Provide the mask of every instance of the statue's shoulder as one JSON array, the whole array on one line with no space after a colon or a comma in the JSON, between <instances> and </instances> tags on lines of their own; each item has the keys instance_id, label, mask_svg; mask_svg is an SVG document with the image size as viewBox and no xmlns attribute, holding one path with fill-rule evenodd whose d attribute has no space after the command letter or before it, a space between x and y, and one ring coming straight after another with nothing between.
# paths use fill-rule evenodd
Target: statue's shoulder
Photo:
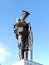
<instances>
[{"instance_id":1,"label":"statue's shoulder","mask_svg":"<svg viewBox=\"0 0 49 65\"><path fill-rule=\"evenodd\" d=\"M20 18L16 18L16 23L20 23L21 19Z\"/></svg>"}]
</instances>

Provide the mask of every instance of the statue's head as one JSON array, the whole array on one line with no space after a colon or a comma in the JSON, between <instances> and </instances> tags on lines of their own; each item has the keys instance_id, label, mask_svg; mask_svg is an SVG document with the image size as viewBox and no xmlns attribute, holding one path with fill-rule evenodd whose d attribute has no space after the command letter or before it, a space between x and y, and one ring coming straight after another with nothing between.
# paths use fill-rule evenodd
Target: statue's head
<instances>
[{"instance_id":1,"label":"statue's head","mask_svg":"<svg viewBox=\"0 0 49 65\"><path fill-rule=\"evenodd\" d=\"M20 18L24 21L26 18L30 13L26 11L23 10L22 13L22 18Z\"/></svg>"}]
</instances>

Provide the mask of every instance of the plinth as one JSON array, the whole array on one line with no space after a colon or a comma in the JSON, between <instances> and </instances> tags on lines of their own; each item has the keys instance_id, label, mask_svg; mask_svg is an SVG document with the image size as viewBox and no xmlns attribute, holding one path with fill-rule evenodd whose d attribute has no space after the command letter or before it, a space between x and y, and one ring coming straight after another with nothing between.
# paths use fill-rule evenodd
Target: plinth
<instances>
[{"instance_id":1,"label":"plinth","mask_svg":"<svg viewBox=\"0 0 49 65\"><path fill-rule=\"evenodd\" d=\"M24 60L21 60L10 65L42 65L42 64L32 61L26 60L22 59Z\"/></svg>"}]
</instances>

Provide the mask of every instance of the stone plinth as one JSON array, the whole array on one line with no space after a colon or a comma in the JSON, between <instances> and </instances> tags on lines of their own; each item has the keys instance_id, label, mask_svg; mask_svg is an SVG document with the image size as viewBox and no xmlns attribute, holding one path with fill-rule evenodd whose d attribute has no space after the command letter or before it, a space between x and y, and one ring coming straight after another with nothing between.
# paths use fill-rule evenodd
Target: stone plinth
<instances>
[{"instance_id":1,"label":"stone plinth","mask_svg":"<svg viewBox=\"0 0 49 65\"><path fill-rule=\"evenodd\" d=\"M17 62L16 62L13 64L10 65L42 65L42 64L34 62L35 61L30 61L26 60L22 59L24 60L21 60Z\"/></svg>"}]
</instances>

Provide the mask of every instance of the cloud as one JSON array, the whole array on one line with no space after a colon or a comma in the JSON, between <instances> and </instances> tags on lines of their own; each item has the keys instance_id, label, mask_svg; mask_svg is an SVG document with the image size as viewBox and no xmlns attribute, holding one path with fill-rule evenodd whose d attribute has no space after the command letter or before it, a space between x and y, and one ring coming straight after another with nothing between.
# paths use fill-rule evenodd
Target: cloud
<instances>
[{"instance_id":1,"label":"cloud","mask_svg":"<svg viewBox=\"0 0 49 65\"><path fill-rule=\"evenodd\" d=\"M12 53L8 50L7 46L0 44L0 63L1 63L7 60L7 59L11 54Z\"/></svg>"}]
</instances>

